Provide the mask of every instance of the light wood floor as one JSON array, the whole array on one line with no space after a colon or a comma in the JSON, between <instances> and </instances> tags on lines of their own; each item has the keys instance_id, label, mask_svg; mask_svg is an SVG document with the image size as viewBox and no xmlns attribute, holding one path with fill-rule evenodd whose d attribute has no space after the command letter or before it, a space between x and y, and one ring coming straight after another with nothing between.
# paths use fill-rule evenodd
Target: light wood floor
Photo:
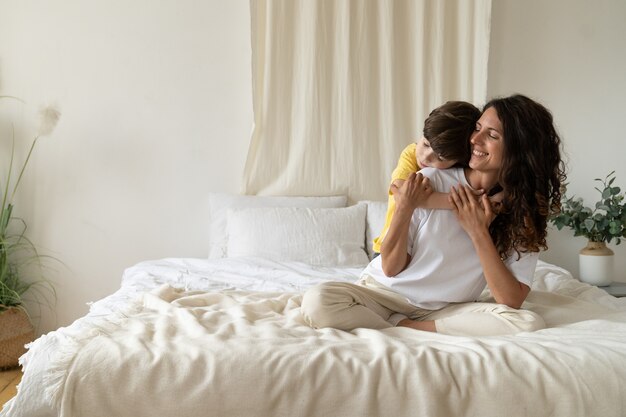
<instances>
[{"instance_id":1,"label":"light wood floor","mask_svg":"<svg viewBox=\"0 0 626 417\"><path fill-rule=\"evenodd\" d=\"M20 382L22 377L22 373L20 368L10 370L6 371L0 371L0 410L3 405L16 395L16 387Z\"/></svg>"}]
</instances>

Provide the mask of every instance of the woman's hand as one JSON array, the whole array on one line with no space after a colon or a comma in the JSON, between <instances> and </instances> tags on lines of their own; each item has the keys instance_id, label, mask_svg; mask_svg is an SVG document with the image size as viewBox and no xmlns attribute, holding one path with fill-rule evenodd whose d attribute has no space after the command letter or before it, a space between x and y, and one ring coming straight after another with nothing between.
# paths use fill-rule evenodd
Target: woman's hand
<instances>
[{"instance_id":1,"label":"woman's hand","mask_svg":"<svg viewBox=\"0 0 626 417\"><path fill-rule=\"evenodd\" d=\"M487 231L489 226L495 217L495 214L491 206L490 201L486 194L482 194L478 200L469 186L458 186L460 188L452 187L450 191L450 201L457 218L460 224L470 237L474 237L479 233Z\"/></svg>"},{"instance_id":2,"label":"woman's hand","mask_svg":"<svg viewBox=\"0 0 626 417\"><path fill-rule=\"evenodd\" d=\"M519 309L529 293L530 289L526 284L521 284L503 262L491 238L488 228L496 215L486 194L482 195L478 201L473 195L468 187L459 186L458 189L452 186L450 194L450 199L459 222L472 241L482 266L485 279L493 297L497 303L506 305L515 309Z\"/></svg>"},{"instance_id":3,"label":"woman's hand","mask_svg":"<svg viewBox=\"0 0 626 417\"><path fill-rule=\"evenodd\" d=\"M391 184L390 189L394 197L396 209L413 211L418 207L422 206L426 200L433 192L429 178L425 177L420 173L411 173L401 186L399 187L394 183Z\"/></svg>"}]
</instances>

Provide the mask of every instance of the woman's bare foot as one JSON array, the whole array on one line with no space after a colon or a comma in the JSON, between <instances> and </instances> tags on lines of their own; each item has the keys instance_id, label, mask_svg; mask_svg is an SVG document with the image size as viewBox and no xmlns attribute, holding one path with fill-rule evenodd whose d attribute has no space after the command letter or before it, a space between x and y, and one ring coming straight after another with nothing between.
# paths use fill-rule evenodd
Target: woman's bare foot
<instances>
[{"instance_id":1,"label":"woman's bare foot","mask_svg":"<svg viewBox=\"0 0 626 417\"><path fill-rule=\"evenodd\" d=\"M404 319L397 323L397 326L413 328L414 329L433 332L437 332L435 322L431 320L432 321L419 321L413 320L406 318L408 319Z\"/></svg>"}]
</instances>

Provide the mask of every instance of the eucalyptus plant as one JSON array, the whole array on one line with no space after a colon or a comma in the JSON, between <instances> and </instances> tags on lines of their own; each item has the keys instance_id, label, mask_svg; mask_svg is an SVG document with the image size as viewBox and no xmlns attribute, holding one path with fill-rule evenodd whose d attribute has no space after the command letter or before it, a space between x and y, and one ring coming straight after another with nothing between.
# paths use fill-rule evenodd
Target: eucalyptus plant
<instances>
[{"instance_id":1,"label":"eucalyptus plant","mask_svg":"<svg viewBox=\"0 0 626 417\"><path fill-rule=\"evenodd\" d=\"M582 198L564 196L562 203L562 208L559 214L551 217L550 221L560 230L564 227L568 227L574 231L574 236L583 236L594 242L602 242L609 243L614 239L618 245L622 238L626 238L626 206L624 202L624 193L621 192L621 188L613 185L615 180L615 171L611 171L604 179L598 178L594 179L602 185L594 188L600 193L600 197L593 208L584 205Z\"/></svg>"},{"instance_id":2,"label":"eucalyptus plant","mask_svg":"<svg viewBox=\"0 0 626 417\"><path fill-rule=\"evenodd\" d=\"M0 312L10 307L21 306L24 300L24 294L30 291L34 292L44 285L48 291L55 295L54 289L48 280L26 277L32 270L33 266L41 265L42 256L38 252L35 246L26 235L27 225L23 219L15 216L13 200L22 180L25 171L39 138L51 134L60 116L59 111L52 107L47 107L41 111L41 125L31 144L25 160L17 169L14 174L16 154L15 149L16 142L15 129L11 125L9 137L11 144L10 156L4 185L0 184ZM12 99L22 101L14 97L0 95L0 99Z\"/></svg>"}]
</instances>

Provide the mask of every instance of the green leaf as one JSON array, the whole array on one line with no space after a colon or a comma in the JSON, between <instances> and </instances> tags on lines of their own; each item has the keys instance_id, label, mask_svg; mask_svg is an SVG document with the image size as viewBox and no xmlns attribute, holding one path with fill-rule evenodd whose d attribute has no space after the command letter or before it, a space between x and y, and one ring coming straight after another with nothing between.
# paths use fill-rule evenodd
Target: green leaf
<instances>
[{"instance_id":1,"label":"green leaf","mask_svg":"<svg viewBox=\"0 0 626 417\"><path fill-rule=\"evenodd\" d=\"M3 237L4 235L6 230L10 219L12 214L13 205L9 203L6 207L2 212L0 218L0 233Z\"/></svg>"},{"instance_id":2,"label":"green leaf","mask_svg":"<svg viewBox=\"0 0 626 417\"><path fill-rule=\"evenodd\" d=\"M595 223L592 219L587 219L584 221L584 225L587 231L591 232L593 230Z\"/></svg>"}]
</instances>

